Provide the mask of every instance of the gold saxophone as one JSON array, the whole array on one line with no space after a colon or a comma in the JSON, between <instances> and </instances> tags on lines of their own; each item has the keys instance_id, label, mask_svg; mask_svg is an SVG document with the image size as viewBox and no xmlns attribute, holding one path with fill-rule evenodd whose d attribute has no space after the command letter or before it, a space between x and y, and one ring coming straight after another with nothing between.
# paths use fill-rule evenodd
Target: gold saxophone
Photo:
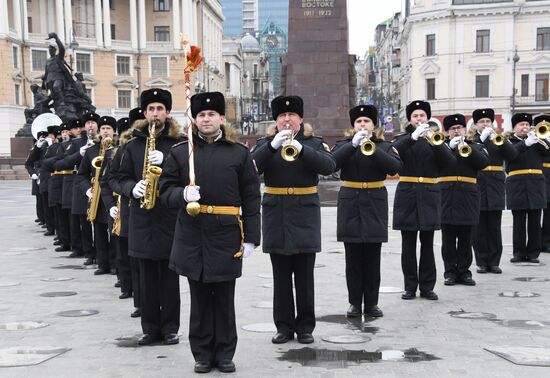
<instances>
[{"instance_id":1,"label":"gold saxophone","mask_svg":"<svg viewBox=\"0 0 550 378\"><path fill-rule=\"evenodd\" d=\"M121 195L117 194L118 193L113 192L113 196L117 197L117 202L116 206L117 210L117 214L113 221L113 224L111 232L113 235L120 236L121 230Z\"/></svg>"},{"instance_id":2,"label":"gold saxophone","mask_svg":"<svg viewBox=\"0 0 550 378\"><path fill-rule=\"evenodd\" d=\"M107 137L102 140L100 147L99 155L92 160L91 164L94 169L95 167L95 174L91 181L92 185L92 197L88 199L87 214L87 219L90 223L95 220L97 215L97 210L99 205L100 193L100 185L99 180L100 170L104 157L105 151L112 146L112 138Z\"/></svg>"},{"instance_id":3,"label":"gold saxophone","mask_svg":"<svg viewBox=\"0 0 550 378\"><path fill-rule=\"evenodd\" d=\"M150 164L148 158L148 154L156 149L155 145L156 121L153 121L149 127L149 136L146 141L142 179L146 181L146 188L144 196L140 199L140 208L149 210L154 208L157 196L158 196L158 184L159 178L162 172L162 168Z\"/></svg>"}]
</instances>

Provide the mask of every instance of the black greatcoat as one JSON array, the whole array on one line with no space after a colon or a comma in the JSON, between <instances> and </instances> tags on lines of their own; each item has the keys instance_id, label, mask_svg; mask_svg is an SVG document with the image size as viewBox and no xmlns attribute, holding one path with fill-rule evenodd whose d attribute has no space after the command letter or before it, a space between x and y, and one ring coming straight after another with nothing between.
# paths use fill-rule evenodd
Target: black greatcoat
<instances>
[{"instance_id":1,"label":"black greatcoat","mask_svg":"<svg viewBox=\"0 0 550 378\"><path fill-rule=\"evenodd\" d=\"M183 195L184 187L189 184L188 142L184 141L173 147L164 168L160 182L161 186L161 199L164 205L179 211L170 261L170 268L192 280L207 283L230 281L241 276L242 261L232 256L241 249L241 234L237 215L220 215L200 214L195 217L189 216L185 210L186 204ZM244 236L244 242L259 245L261 236L260 202L261 198L259 177L248 149L241 144L226 139L224 134L221 139L210 145L194 134L194 158L196 177L196 183L200 188L201 197L199 203L204 205L241 207Z\"/></svg>"},{"instance_id":2,"label":"black greatcoat","mask_svg":"<svg viewBox=\"0 0 550 378\"><path fill-rule=\"evenodd\" d=\"M63 182L62 207L65 208L71 208L71 213L74 215L86 215L87 203L87 198L84 192L82 193L75 183L75 175L64 175ZM80 148L86 144L87 140L86 138L78 137L71 140L64 153L63 158L55 163L55 170L78 170L82 157L80 154Z\"/></svg>"},{"instance_id":3,"label":"black greatcoat","mask_svg":"<svg viewBox=\"0 0 550 378\"><path fill-rule=\"evenodd\" d=\"M337 240L342 242L355 243L377 243L388 242L388 196L386 188L360 189L350 188L341 186L338 196L337 223ZM332 152L336 163L336 170L341 169L340 177L342 181L369 182L385 180L387 175L393 175L399 172L402 166L401 160L396 150L392 148L392 144L382 140L374 138L370 139L376 144L376 152L370 156L365 156L358 148L353 148L351 137L337 142Z\"/></svg>"},{"instance_id":4,"label":"black greatcoat","mask_svg":"<svg viewBox=\"0 0 550 378\"><path fill-rule=\"evenodd\" d=\"M47 153L47 157L45 157L42 163L42 168L50 174L50 178L48 184L48 198L49 206L52 207L58 204L62 204L62 197L63 175L52 175L55 169L54 165L60 158L60 151L64 151L64 146L60 143L56 143L49 147Z\"/></svg>"},{"instance_id":5,"label":"black greatcoat","mask_svg":"<svg viewBox=\"0 0 550 378\"><path fill-rule=\"evenodd\" d=\"M547 201L550 202L550 155L546 155L542 163L546 165L543 168L544 175L546 180L546 185Z\"/></svg>"},{"instance_id":6,"label":"black greatcoat","mask_svg":"<svg viewBox=\"0 0 550 378\"><path fill-rule=\"evenodd\" d=\"M493 211L505 209L505 175L504 170L500 171L486 171L480 170L477 177L480 196L480 211ZM511 143L507 140L500 146L495 145L488 137L483 144L489 155L489 166L503 166L505 160L511 160L515 158L518 153ZM474 143L482 143L478 132L473 139Z\"/></svg>"},{"instance_id":7,"label":"black greatcoat","mask_svg":"<svg viewBox=\"0 0 550 378\"><path fill-rule=\"evenodd\" d=\"M174 229L177 217L177 209L170 209L166 207L157 199L155 206L152 210L140 209L140 199L135 199L132 194L132 189L142 178L146 144L148 133L148 122L144 120L134 122L134 138L127 142L121 159L120 168L116 176L123 194L130 199L129 234L129 244L128 249L130 257L155 260L168 260L170 256ZM175 121L168 120L161 133L156 139L155 148L164 154L164 162L159 166L162 168L170 152L171 146L180 141L179 134L179 127Z\"/></svg>"},{"instance_id":8,"label":"black greatcoat","mask_svg":"<svg viewBox=\"0 0 550 378\"><path fill-rule=\"evenodd\" d=\"M105 151L104 158L101 166L100 175L100 189L101 195L100 199L106 211L107 221L108 225L108 229L111 231L113 223L113 218L110 217L109 212L111 208L117 205L117 201L116 201L111 188L108 181L110 174L109 175L112 160L113 156L117 149L116 147L111 147Z\"/></svg>"},{"instance_id":9,"label":"black greatcoat","mask_svg":"<svg viewBox=\"0 0 550 378\"><path fill-rule=\"evenodd\" d=\"M453 225L478 225L480 208L480 196L477 184L457 181L455 182L440 182L440 187L442 195L442 212L441 223ZM440 177L451 176L461 176L475 179L478 175L478 171L486 167L489 162L489 157L484 147L476 143L467 143L473 149L469 157L461 157L458 152L458 148L453 151L456 158L456 163L443 167L440 171Z\"/></svg>"},{"instance_id":10,"label":"black greatcoat","mask_svg":"<svg viewBox=\"0 0 550 378\"><path fill-rule=\"evenodd\" d=\"M293 255L303 253L315 253L321 251L320 216L320 202L318 193L305 195L276 195L264 193L262 204L262 218L263 252L286 255ZM270 146L275 134L258 140L252 155L257 166L259 173L264 175L265 186L274 187L308 187L317 186L319 181L318 175L329 175L333 173L336 164L322 137L312 136L311 126L302 124L300 131L296 134L295 139L301 143L303 147L295 162L286 162L281 155L281 149L275 150Z\"/></svg>"},{"instance_id":11,"label":"black greatcoat","mask_svg":"<svg viewBox=\"0 0 550 378\"><path fill-rule=\"evenodd\" d=\"M506 192L507 208L511 210L525 210L544 209L547 204L545 175L541 174L523 174L521 175L508 176L506 180ZM513 135L509 139L516 149L518 153L517 157L507 162L506 169L507 173L515 170L532 169L542 170L544 157L550 155L550 150L545 149L541 144L537 143L530 147L526 146L523 139ZM549 141L544 141L549 145Z\"/></svg>"},{"instance_id":12,"label":"black greatcoat","mask_svg":"<svg viewBox=\"0 0 550 378\"><path fill-rule=\"evenodd\" d=\"M36 146L32 146L34 147L29 150L29 152L28 156L25 162L25 167L29 175L29 177L36 173L37 177L39 173L40 164L40 160L34 161L33 160L33 152L35 147L36 149ZM38 180L31 180L32 181L31 194L34 195L39 195L39 187L37 181Z\"/></svg>"},{"instance_id":13,"label":"black greatcoat","mask_svg":"<svg viewBox=\"0 0 550 378\"><path fill-rule=\"evenodd\" d=\"M77 177L75 180L75 185L78 189L80 191L85 194L88 189L92 187L91 179L96 176L96 169L92 165L92 160L99 155L100 144L98 143L87 149L81 162L80 165ZM99 190L100 196L95 222L106 224L108 223L107 212L101 198L101 190Z\"/></svg>"},{"instance_id":14,"label":"black greatcoat","mask_svg":"<svg viewBox=\"0 0 550 378\"><path fill-rule=\"evenodd\" d=\"M130 201L128 197L124 195L120 183L117 179L118 172L120 168L120 164L124 151L125 145L118 148L113 159L111 160L110 165L108 169L108 184L111 190L117 194L122 195L121 200L120 217L121 225L120 232L120 236L126 238L128 237L128 233L129 211Z\"/></svg>"},{"instance_id":15,"label":"black greatcoat","mask_svg":"<svg viewBox=\"0 0 550 378\"><path fill-rule=\"evenodd\" d=\"M430 231L440 229L441 213L441 192L438 184L430 184L399 182L395 194L393 218L393 229L407 231ZM400 176L406 176L432 178L438 178L441 167L453 164L457 159L445 143L438 146L432 146L422 137L415 141L410 136L416 128L409 124L404 134L397 136L393 144L398 151L404 166L400 172Z\"/></svg>"}]
</instances>

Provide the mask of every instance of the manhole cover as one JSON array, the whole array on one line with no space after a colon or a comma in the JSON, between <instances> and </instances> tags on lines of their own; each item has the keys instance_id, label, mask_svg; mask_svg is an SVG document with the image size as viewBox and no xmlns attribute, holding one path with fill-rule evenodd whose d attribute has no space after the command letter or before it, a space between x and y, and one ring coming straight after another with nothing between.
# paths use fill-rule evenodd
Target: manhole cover
<instances>
[{"instance_id":1,"label":"manhole cover","mask_svg":"<svg viewBox=\"0 0 550 378\"><path fill-rule=\"evenodd\" d=\"M49 277L47 278L42 278L41 281L48 282L54 282L69 281L75 279L71 277Z\"/></svg>"},{"instance_id":2,"label":"manhole cover","mask_svg":"<svg viewBox=\"0 0 550 378\"><path fill-rule=\"evenodd\" d=\"M540 296L540 294L532 292L516 291L512 291L508 292L504 292L498 294L500 295L498 296L503 297L523 298L538 297Z\"/></svg>"},{"instance_id":3,"label":"manhole cover","mask_svg":"<svg viewBox=\"0 0 550 378\"><path fill-rule=\"evenodd\" d=\"M546 282L550 281L550 279L541 277L519 277L512 279L516 281L527 282Z\"/></svg>"},{"instance_id":4,"label":"manhole cover","mask_svg":"<svg viewBox=\"0 0 550 378\"><path fill-rule=\"evenodd\" d=\"M394 293L402 293L403 291L403 289L396 287L386 287L382 286L379 290L379 293L387 294Z\"/></svg>"},{"instance_id":5,"label":"manhole cover","mask_svg":"<svg viewBox=\"0 0 550 378\"><path fill-rule=\"evenodd\" d=\"M272 302L264 301L258 303L253 305L253 307L267 309L272 309L273 307L273 306Z\"/></svg>"},{"instance_id":6,"label":"manhole cover","mask_svg":"<svg viewBox=\"0 0 550 378\"><path fill-rule=\"evenodd\" d=\"M474 312L456 311L452 311L449 313L451 317L463 319L495 319L496 315L491 313L479 312Z\"/></svg>"},{"instance_id":7,"label":"manhole cover","mask_svg":"<svg viewBox=\"0 0 550 378\"><path fill-rule=\"evenodd\" d=\"M82 269L86 269L87 268L83 265L60 265L52 267L52 269L78 269L78 270Z\"/></svg>"},{"instance_id":8,"label":"manhole cover","mask_svg":"<svg viewBox=\"0 0 550 378\"><path fill-rule=\"evenodd\" d=\"M242 326L242 329L247 331L261 333L275 333L277 330L274 324L272 323L253 323L255 324L250 324Z\"/></svg>"},{"instance_id":9,"label":"manhole cover","mask_svg":"<svg viewBox=\"0 0 550 378\"><path fill-rule=\"evenodd\" d=\"M258 274L257 276L260 278L268 279L272 279L274 277L270 274Z\"/></svg>"},{"instance_id":10,"label":"manhole cover","mask_svg":"<svg viewBox=\"0 0 550 378\"><path fill-rule=\"evenodd\" d=\"M321 264L316 264L315 263L314 268L322 268L326 266L327 265Z\"/></svg>"},{"instance_id":11,"label":"manhole cover","mask_svg":"<svg viewBox=\"0 0 550 378\"><path fill-rule=\"evenodd\" d=\"M40 294L41 297L60 297L73 296L77 294L77 292L67 291L61 291L59 292L48 292Z\"/></svg>"},{"instance_id":12,"label":"manhole cover","mask_svg":"<svg viewBox=\"0 0 550 378\"><path fill-rule=\"evenodd\" d=\"M11 287L20 285L20 282L8 281L0 281L0 287Z\"/></svg>"},{"instance_id":13,"label":"manhole cover","mask_svg":"<svg viewBox=\"0 0 550 378\"><path fill-rule=\"evenodd\" d=\"M71 310L67 311L63 311L56 314L64 317L82 317L94 315L99 313L99 311L95 310Z\"/></svg>"},{"instance_id":14,"label":"manhole cover","mask_svg":"<svg viewBox=\"0 0 550 378\"><path fill-rule=\"evenodd\" d=\"M31 251L46 250L46 248L44 247L15 247L7 249L7 251L12 252L22 252ZM40 232L42 232L41 230Z\"/></svg>"},{"instance_id":15,"label":"manhole cover","mask_svg":"<svg viewBox=\"0 0 550 378\"><path fill-rule=\"evenodd\" d=\"M42 347L15 347L0 349L0 367L8 367L27 366L36 365L62 354L72 349L69 348L61 347L53 347L46 346Z\"/></svg>"},{"instance_id":16,"label":"manhole cover","mask_svg":"<svg viewBox=\"0 0 550 378\"><path fill-rule=\"evenodd\" d=\"M339 344L355 344L364 343L370 341L371 339L370 337L359 335L342 335L338 336L327 336L322 338L322 340L332 343Z\"/></svg>"},{"instance_id":17,"label":"manhole cover","mask_svg":"<svg viewBox=\"0 0 550 378\"><path fill-rule=\"evenodd\" d=\"M47 327L49 324L44 322L38 321L25 321L21 322L11 322L0 324L0 330L6 330L10 331L17 330L29 330Z\"/></svg>"}]
</instances>

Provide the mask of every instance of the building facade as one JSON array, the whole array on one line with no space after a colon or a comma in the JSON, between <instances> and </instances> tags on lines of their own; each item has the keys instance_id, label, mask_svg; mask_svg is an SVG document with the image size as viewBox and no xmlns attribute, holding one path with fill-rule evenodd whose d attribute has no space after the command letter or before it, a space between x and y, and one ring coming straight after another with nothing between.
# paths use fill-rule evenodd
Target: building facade
<instances>
[{"instance_id":1,"label":"building facade","mask_svg":"<svg viewBox=\"0 0 550 378\"><path fill-rule=\"evenodd\" d=\"M269 26L270 23L274 23L278 27L280 28L285 35L288 34L288 12L289 0L259 0L259 22L260 30Z\"/></svg>"},{"instance_id":2,"label":"building facade","mask_svg":"<svg viewBox=\"0 0 550 378\"><path fill-rule=\"evenodd\" d=\"M248 33L254 36L259 32L259 15L258 0L222 0L221 2L226 19L223 26L224 35L228 37L241 37L247 33Z\"/></svg>"},{"instance_id":3,"label":"building facade","mask_svg":"<svg viewBox=\"0 0 550 378\"><path fill-rule=\"evenodd\" d=\"M121 118L133 107L137 106L140 92L151 87L162 87L170 90L174 98L173 116L184 122L183 50L181 44L182 37L202 47L205 64L193 76L193 85L200 90L224 90L225 83L222 50L222 25L224 18L220 2L216 0L119 0L0 0L0 116L0 155L10 155L10 139L25 122L23 112L24 108L33 106L33 98L29 88L32 83L40 84L48 55L49 42L46 38L49 32L56 32L66 47L65 59L74 72L82 72L87 90L100 115L106 114Z\"/></svg>"}]
</instances>

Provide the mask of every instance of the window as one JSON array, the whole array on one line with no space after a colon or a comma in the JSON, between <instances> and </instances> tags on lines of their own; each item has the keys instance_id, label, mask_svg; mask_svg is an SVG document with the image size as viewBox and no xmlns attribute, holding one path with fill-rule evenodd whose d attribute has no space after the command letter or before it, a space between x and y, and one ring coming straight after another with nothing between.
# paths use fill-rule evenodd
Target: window
<instances>
[{"instance_id":1,"label":"window","mask_svg":"<svg viewBox=\"0 0 550 378\"><path fill-rule=\"evenodd\" d=\"M115 10L115 0L109 0L109 4L110 10Z\"/></svg>"},{"instance_id":2,"label":"window","mask_svg":"<svg viewBox=\"0 0 550 378\"><path fill-rule=\"evenodd\" d=\"M548 101L549 99L549 74L537 74L536 76L535 91L535 101Z\"/></svg>"},{"instance_id":3,"label":"window","mask_svg":"<svg viewBox=\"0 0 550 378\"><path fill-rule=\"evenodd\" d=\"M258 66L259 65L255 64L253 66L253 77L254 79L258 78Z\"/></svg>"},{"instance_id":4,"label":"window","mask_svg":"<svg viewBox=\"0 0 550 378\"><path fill-rule=\"evenodd\" d=\"M170 41L170 27L168 26L155 26L154 29L154 40L157 41Z\"/></svg>"},{"instance_id":5,"label":"window","mask_svg":"<svg viewBox=\"0 0 550 378\"><path fill-rule=\"evenodd\" d=\"M426 98L427 100L431 100L435 99L435 78L430 78L432 79L426 79Z\"/></svg>"},{"instance_id":6,"label":"window","mask_svg":"<svg viewBox=\"0 0 550 378\"><path fill-rule=\"evenodd\" d=\"M539 50L550 50L550 27L545 27L543 28L537 28L537 44L536 49Z\"/></svg>"},{"instance_id":7,"label":"window","mask_svg":"<svg viewBox=\"0 0 550 378\"><path fill-rule=\"evenodd\" d=\"M169 11L169 0L154 0L153 3L153 11L157 12L164 11Z\"/></svg>"},{"instance_id":8,"label":"window","mask_svg":"<svg viewBox=\"0 0 550 378\"><path fill-rule=\"evenodd\" d=\"M118 90L117 93L117 100L118 108L129 109L131 108L131 90Z\"/></svg>"},{"instance_id":9,"label":"window","mask_svg":"<svg viewBox=\"0 0 550 378\"><path fill-rule=\"evenodd\" d=\"M47 51L43 50L31 50L31 70L34 71L44 71L46 66L47 56Z\"/></svg>"},{"instance_id":10,"label":"window","mask_svg":"<svg viewBox=\"0 0 550 378\"><path fill-rule=\"evenodd\" d=\"M476 35L476 52L489 52L490 50L490 30L477 30Z\"/></svg>"},{"instance_id":11,"label":"window","mask_svg":"<svg viewBox=\"0 0 550 378\"><path fill-rule=\"evenodd\" d=\"M28 17L27 20L27 25L29 34L30 33L34 32L33 31L32 17Z\"/></svg>"},{"instance_id":12,"label":"window","mask_svg":"<svg viewBox=\"0 0 550 378\"><path fill-rule=\"evenodd\" d=\"M84 73L91 74L91 54L87 53L77 53L75 54L76 64L76 71Z\"/></svg>"},{"instance_id":13,"label":"window","mask_svg":"<svg viewBox=\"0 0 550 378\"><path fill-rule=\"evenodd\" d=\"M111 37L112 39L116 39L116 29L115 24L111 24Z\"/></svg>"},{"instance_id":14,"label":"window","mask_svg":"<svg viewBox=\"0 0 550 378\"><path fill-rule=\"evenodd\" d=\"M15 84L15 93L14 91L15 97L15 104L17 105L21 105L21 88L20 84Z\"/></svg>"},{"instance_id":15,"label":"window","mask_svg":"<svg viewBox=\"0 0 550 378\"><path fill-rule=\"evenodd\" d=\"M168 62L167 57L151 57L151 76L154 77L167 77L168 75Z\"/></svg>"},{"instance_id":16,"label":"window","mask_svg":"<svg viewBox=\"0 0 550 378\"><path fill-rule=\"evenodd\" d=\"M476 78L476 82L475 97L489 97L489 75L477 75Z\"/></svg>"},{"instance_id":17,"label":"window","mask_svg":"<svg viewBox=\"0 0 550 378\"><path fill-rule=\"evenodd\" d=\"M529 96L529 76L528 74L524 74L522 75L521 76L521 96L524 97Z\"/></svg>"},{"instance_id":18,"label":"window","mask_svg":"<svg viewBox=\"0 0 550 378\"><path fill-rule=\"evenodd\" d=\"M430 35L426 35L426 56L431 56L435 55L435 34L428 34Z\"/></svg>"},{"instance_id":19,"label":"window","mask_svg":"<svg viewBox=\"0 0 550 378\"><path fill-rule=\"evenodd\" d=\"M18 46L13 45L12 47L13 59L13 67L15 68L19 68L19 50Z\"/></svg>"},{"instance_id":20,"label":"window","mask_svg":"<svg viewBox=\"0 0 550 378\"><path fill-rule=\"evenodd\" d=\"M125 75L129 76L130 74L130 57L128 56L116 56L116 61L117 75Z\"/></svg>"}]
</instances>

